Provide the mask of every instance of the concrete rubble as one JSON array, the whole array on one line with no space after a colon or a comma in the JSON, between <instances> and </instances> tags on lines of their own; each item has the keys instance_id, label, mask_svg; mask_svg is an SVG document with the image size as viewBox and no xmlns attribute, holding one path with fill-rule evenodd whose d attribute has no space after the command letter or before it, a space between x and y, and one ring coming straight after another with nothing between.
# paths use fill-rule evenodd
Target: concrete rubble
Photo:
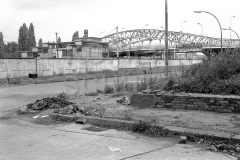
<instances>
[{"instance_id":1,"label":"concrete rubble","mask_svg":"<svg viewBox=\"0 0 240 160\"><path fill-rule=\"evenodd\" d=\"M117 99L117 103L125 105L130 105L130 103L131 97L129 96L124 96L124 97L118 100Z\"/></svg>"}]
</instances>

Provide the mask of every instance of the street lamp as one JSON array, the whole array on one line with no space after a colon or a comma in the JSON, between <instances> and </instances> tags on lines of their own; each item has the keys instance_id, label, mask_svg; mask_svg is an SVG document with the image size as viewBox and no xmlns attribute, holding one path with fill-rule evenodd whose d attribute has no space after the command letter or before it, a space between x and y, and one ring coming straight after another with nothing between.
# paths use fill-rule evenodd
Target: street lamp
<instances>
[{"instance_id":1,"label":"street lamp","mask_svg":"<svg viewBox=\"0 0 240 160\"><path fill-rule=\"evenodd\" d=\"M201 26L201 35L203 35L203 28L201 23L196 23Z\"/></svg>"},{"instance_id":2,"label":"street lamp","mask_svg":"<svg viewBox=\"0 0 240 160\"><path fill-rule=\"evenodd\" d=\"M240 43L238 34L236 33L238 32L236 32L230 28L227 29L223 28L221 29L224 30L230 30L230 33L232 31L233 32L237 35L239 43L239 47L240 47Z\"/></svg>"},{"instance_id":3,"label":"street lamp","mask_svg":"<svg viewBox=\"0 0 240 160\"><path fill-rule=\"evenodd\" d=\"M235 17L236 16L232 16L230 19L230 30L231 28L231 19ZM230 41L231 39L231 29L230 31Z\"/></svg>"},{"instance_id":4,"label":"street lamp","mask_svg":"<svg viewBox=\"0 0 240 160\"><path fill-rule=\"evenodd\" d=\"M181 26L181 32L183 32L183 23L188 21L182 21Z\"/></svg>"},{"instance_id":5,"label":"street lamp","mask_svg":"<svg viewBox=\"0 0 240 160\"><path fill-rule=\"evenodd\" d=\"M56 59L58 55L58 39L57 35L58 33L56 31L55 35L56 33L56 42L57 54Z\"/></svg>"},{"instance_id":6,"label":"street lamp","mask_svg":"<svg viewBox=\"0 0 240 160\"><path fill-rule=\"evenodd\" d=\"M221 25L219 21L216 16L211 13L204 11L194 11L194 13L206 13L212 15L214 18L215 16L215 18L218 22L220 28L221 36L221 53L223 53L222 48L222 32Z\"/></svg>"}]
</instances>

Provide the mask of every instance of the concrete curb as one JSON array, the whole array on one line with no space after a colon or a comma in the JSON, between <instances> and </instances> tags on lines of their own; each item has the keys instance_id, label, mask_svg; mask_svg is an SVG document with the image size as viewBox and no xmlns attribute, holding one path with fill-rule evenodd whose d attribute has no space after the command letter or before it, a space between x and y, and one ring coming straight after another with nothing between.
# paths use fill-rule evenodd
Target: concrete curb
<instances>
[{"instance_id":1,"label":"concrete curb","mask_svg":"<svg viewBox=\"0 0 240 160\"><path fill-rule=\"evenodd\" d=\"M137 124L133 121L120 120L116 119L105 118L90 116L80 116L64 115L54 114L50 114L50 117L55 118L67 119L67 120L71 121L75 121L80 118L84 118L88 121L87 122L97 125L101 125L117 127L131 127L135 124Z\"/></svg>"},{"instance_id":2,"label":"concrete curb","mask_svg":"<svg viewBox=\"0 0 240 160\"><path fill-rule=\"evenodd\" d=\"M75 121L80 118L85 118L89 123L97 125L111 126L114 127L129 127L129 128L133 127L133 125L137 124L136 122L132 121L121 120L108 118L95 117L91 116L81 116L65 115L61 115L53 113L54 114L50 114L50 117L55 118L66 119L70 121ZM235 135L227 133L218 132L201 130L185 128L181 127L169 126L160 126L158 127L163 127L164 130L166 130L184 135L189 134L191 134L203 136L210 136L215 139L228 140L233 140L236 142L240 142L240 135Z\"/></svg>"}]
</instances>

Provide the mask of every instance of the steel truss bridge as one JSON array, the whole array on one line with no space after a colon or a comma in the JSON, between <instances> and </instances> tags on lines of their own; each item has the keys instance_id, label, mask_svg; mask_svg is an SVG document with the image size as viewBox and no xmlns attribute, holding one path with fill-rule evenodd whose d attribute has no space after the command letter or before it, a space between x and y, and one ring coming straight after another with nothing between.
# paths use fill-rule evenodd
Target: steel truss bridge
<instances>
[{"instance_id":1,"label":"steel truss bridge","mask_svg":"<svg viewBox=\"0 0 240 160\"><path fill-rule=\"evenodd\" d=\"M119 51L120 52L135 51L139 50L152 51L159 51L164 50L165 30L151 29L137 29L133 30L129 30L111 34L103 37L102 41L108 43L113 52ZM221 39L219 38L210 37L199 35L180 32L168 31L169 48L174 48L178 50L178 52L195 52L199 51L203 52L216 50L220 50ZM234 48L239 47L239 39L222 39L223 48ZM151 45L152 41L156 41L157 40L159 41L159 45ZM148 40L148 45L144 45L142 44Z\"/></svg>"}]
</instances>

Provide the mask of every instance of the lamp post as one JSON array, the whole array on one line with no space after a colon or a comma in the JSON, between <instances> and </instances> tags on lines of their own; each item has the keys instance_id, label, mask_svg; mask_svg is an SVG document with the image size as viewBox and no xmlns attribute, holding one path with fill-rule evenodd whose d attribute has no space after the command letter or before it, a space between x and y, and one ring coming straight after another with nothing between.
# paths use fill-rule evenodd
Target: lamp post
<instances>
[{"instance_id":1,"label":"lamp post","mask_svg":"<svg viewBox=\"0 0 240 160\"><path fill-rule=\"evenodd\" d=\"M188 21L182 21L181 26L181 32L183 32L183 23Z\"/></svg>"},{"instance_id":2,"label":"lamp post","mask_svg":"<svg viewBox=\"0 0 240 160\"><path fill-rule=\"evenodd\" d=\"M201 23L196 23L201 26L201 35L203 35L203 28Z\"/></svg>"},{"instance_id":3,"label":"lamp post","mask_svg":"<svg viewBox=\"0 0 240 160\"><path fill-rule=\"evenodd\" d=\"M223 53L222 46L222 30L221 25L219 21L216 16L209 12L203 11L194 11L194 13L206 13L212 15L217 21L219 25L221 34L221 53Z\"/></svg>"},{"instance_id":4,"label":"lamp post","mask_svg":"<svg viewBox=\"0 0 240 160\"><path fill-rule=\"evenodd\" d=\"M230 30L230 33L232 31L233 32L237 35L239 43L239 47L240 47L240 43L238 34L236 33L238 32L236 32L230 28L227 29L223 28L221 29L224 30Z\"/></svg>"},{"instance_id":5,"label":"lamp post","mask_svg":"<svg viewBox=\"0 0 240 160\"><path fill-rule=\"evenodd\" d=\"M230 30L231 28L231 19L235 17L236 16L232 16L230 19ZM231 29L230 31L230 41L231 39Z\"/></svg>"},{"instance_id":6,"label":"lamp post","mask_svg":"<svg viewBox=\"0 0 240 160\"><path fill-rule=\"evenodd\" d=\"M55 35L56 33L56 43L57 53L57 57L58 55L58 39L57 35L58 33L56 31Z\"/></svg>"}]
</instances>

